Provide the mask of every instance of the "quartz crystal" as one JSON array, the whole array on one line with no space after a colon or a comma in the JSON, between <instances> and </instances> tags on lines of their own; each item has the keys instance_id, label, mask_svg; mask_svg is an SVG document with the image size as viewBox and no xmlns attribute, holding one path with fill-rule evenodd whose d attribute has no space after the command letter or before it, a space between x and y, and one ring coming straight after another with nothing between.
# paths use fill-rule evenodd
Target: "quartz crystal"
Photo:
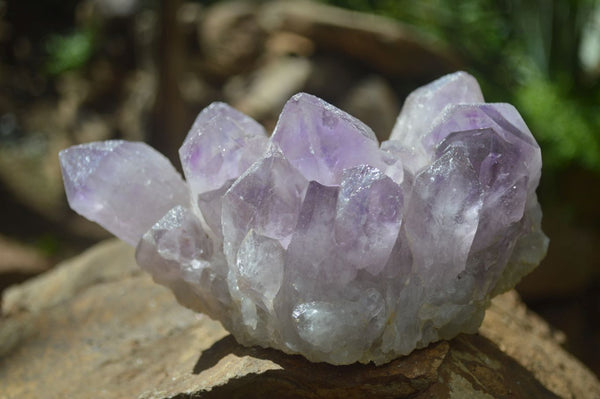
<instances>
[{"instance_id":1,"label":"quartz crystal","mask_svg":"<svg viewBox=\"0 0 600 399\"><path fill-rule=\"evenodd\" d=\"M70 207L136 247L136 261L159 283L172 289L180 304L219 320L241 344L272 347L313 360L345 365L356 362L381 364L438 340L477 331L492 297L509 289L536 266L546 253L548 240L541 230L541 212L535 193L541 174L541 150L517 110L509 104L485 103L476 79L460 71L415 90L407 99L389 140L379 144L372 130L357 119L314 96L300 92L286 103L270 139L258 123L223 103L214 103L200 113L179 152L186 183L164 157L145 144L120 141L97 142L72 147L59 153Z\"/></svg>"}]
</instances>

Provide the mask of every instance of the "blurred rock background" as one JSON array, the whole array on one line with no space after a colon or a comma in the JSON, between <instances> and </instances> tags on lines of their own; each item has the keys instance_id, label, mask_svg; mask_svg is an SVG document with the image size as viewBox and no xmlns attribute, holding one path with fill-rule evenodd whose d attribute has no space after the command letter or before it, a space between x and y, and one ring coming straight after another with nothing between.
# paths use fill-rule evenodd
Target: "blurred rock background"
<instances>
[{"instance_id":1,"label":"blurred rock background","mask_svg":"<svg viewBox=\"0 0 600 399\"><path fill-rule=\"evenodd\" d=\"M544 212L544 229L551 240L549 254L540 267L520 284L519 291L529 306L566 334L564 346L600 375L600 253L600 122L600 1L563 0L524 2L516 0L420 1L331 0L316 2L292 1L77 0L0 1L0 290L47 270L59 261L108 236L107 232L70 211L64 198L57 151L73 144L113 138L148 141L178 164L176 152L198 112L213 101L226 101L272 129L285 100L300 90L318 95L369 124L382 140L388 136L406 95L416 87L449 72L462 68L478 77L487 100L513 103L521 112L542 146L544 169L539 194Z\"/></svg>"}]
</instances>

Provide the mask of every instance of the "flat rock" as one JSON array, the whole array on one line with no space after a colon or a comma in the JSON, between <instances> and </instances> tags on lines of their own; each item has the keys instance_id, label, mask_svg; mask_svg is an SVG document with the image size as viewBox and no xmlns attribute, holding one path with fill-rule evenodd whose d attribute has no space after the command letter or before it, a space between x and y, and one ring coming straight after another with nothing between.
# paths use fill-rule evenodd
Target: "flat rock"
<instances>
[{"instance_id":1,"label":"flat rock","mask_svg":"<svg viewBox=\"0 0 600 399\"><path fill-rule=\"evenodd\" d=\"M299 356L290 356L274 350L242 347L216 322L179 306L167 289L156 284L135 266L133 249L115 239L100 244L51 271L5 292L0 329L0 398L46 397L110 398L119 397L158 398L226 398L247 397L350 398L367 397L396 398L501 398L593 398L600 397L600 384L596 377L559 346L560 336L524 307L514 292L495 298L478 335L462 335L451 341L442 341L379 367L368 365L333 366L321 363L311 363Z\"/></svg>"}]
</instances>

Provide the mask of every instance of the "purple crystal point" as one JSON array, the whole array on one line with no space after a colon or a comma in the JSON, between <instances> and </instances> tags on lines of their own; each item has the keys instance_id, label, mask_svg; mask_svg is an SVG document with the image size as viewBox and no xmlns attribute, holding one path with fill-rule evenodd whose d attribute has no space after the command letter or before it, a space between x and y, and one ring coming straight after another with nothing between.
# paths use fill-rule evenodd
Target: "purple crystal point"
<instances>
[{"instance_id":1,"label":"purple crystal point","mask_svg":"<svg viewBox=\"0 0 600 399\"><path fill-rule=\"evenodd\" d=\"M266 133L263 127L251 118L245 115L224 103L216 102L206 108L199 114L179 151L184 174L194 195L221 188L228 180L237 178L264 153L267 141Z\"/></svg>"},{"instance_id":2,"label":"purple crystal point","mask_svg":"<svg viewBox=\"0 0 600 399\"><path fill-rule=\"evenodd\" d=\"M226 193L223 198L222 219L223 235L225 240L224 250L229 262L235 262L237 251L241 242L249 231L253 228L258 234L281 241L283 248L287 246L296 225L301 203L308 183L304 177L279 153L273 153L254 164L245 174L240 177Z\"/></svg>"},{"instance_id":3,"label":"purple crystal point","mask_svg":"<svg viewBox=\"0 0 600 399\"><path fill-rule=\"evenodd\" d=\"M286 104L281 114L271 140L272 144L279 148L292 165L302 173L308 181L313 180L325 185L332 185L339 184L345 169L364 164L368 164L385 170L386 166L382 160L375 135L371 129L360 121L317 97L305 93L301 93L292 97Z\"/></svg>"},{"instance_id":4,"label":"purple crystal point","mask_svg":"<svg viewBox=\"0 0 600 399\"><path fill-rule=\"evenodd\" d=\"M341 250L341 255L347 264L357 269L365 269L373 274L377 274L384 268L398 235L402 219L403 205L403 195L401 187L377 169L364 165L347 170L342 181L336 212L335 229L335 238Z\"/></svg>"},{"instance_id":5,"label":"purple crystal point","mask_svg":"<svg viewBox=\"0 0 600 399\"><path fill-rule=\"evenodd\" d=\"M404 148L407 167L414 174L428 162L426 151L422 147L421 141L423 137L430 129L434 121L448 105L464 103L483 103L484 99L477 81L470 75L462 71L444 76L424 86L413 91L407 98L400 113L390 136L390 141L396 141L395 147L400 146Z\"/></svg>"},{"instance_id":6,"label":"purple crystal point","mask_svg":"<svg viewBox=\"0 0 600 399\"><path fill-rule=\"evenodd\" d=\"M478 176L479 182L484 191L484 211L485 215L482 219L482 226L477 230L478 235L471 250L486 248L499 238L510 225L519 221L523 217L527 196L527 190L529 179L528 167L522 160L520 148L504 140L495 130L489 128L469 131L461 131L450 134L437 148L437 153L442 154L452 148L461 149L466 155Z\"/></svg>"},{"instance_id":7,"label":"purple crystal point","mask_svg":"<svg viewBox=\"0 0 600 399\"><path fill-rule=\"evenodd\" d=\"M478 226L482 204L483 191L476 172L464 152L459 149L451 149L433 163L416 177L412 194L406 208L406 233L414 260L414 264L418 271L428 283L458 276L465 269L470 249ZM437 272L432 272L433 267Z\"/></svg>"},{"instance_id":8,"label":"purple crystal point","mask_svg":"<svg viewBox=\"0 0 600 399\"><path fill-rule=\"evenodd\" d=\"M145 144L114 140L115 141L96 142L70 147L59 154L67 199L71 208L87 218L98 223L115 235L130 244L135 246L143 234L170 209L177 205L187 206L189 202L188 189L178 173L164 156Z\"/></svg>"},{"instance_id":9,"label":"purple crystal point","mask_svg":"<svg viewBox=\"0 0 600 399\"><path fill-rule=\"evenodd\" d=\"M491 129L514 149L517 155L510 160L506 159L503 163L517 162L523 165L529 178L528 188L532 193L538 185L541 172L541 150L516 109L511 104L497 104L466 104L452 105L445 109L443 114L436 122L423 141L424 146L431 152L435 152L436 147L441 144L446 137L455 132L467 131L479 129Z\"/></svg>"},{"instance_id":10,"label":"purple crystal point","mask_svg":"<svg viewBox=\"0 0 600 399\"><path fill-rule=\"evenodd\" d=\"M446 106L453 104L468 103L483 103L484 99L477 81L470 75L462 71L444 76L429 84L415 90L408 96L401 111L389 139L402 141L406 146L414 146L418 144L419 138L427 132L434 118L440 114Z\"/></svg>"},{"instance_id":11,"label":"purple crystal point","mask_svg":"<svg viewBox=\"0 0 600 399\"><path fill-rule=\"evenodd\" d=\"M339 188L335 187L322 185L312 180L308 186L305 198L298 216L298 221L287 251L287 271L294 281L295 286L299 286L301 281L308 280L308 285L313 285L316 280L348 282L356 275L356 269L342 264L337 253L334 233L335 219ZM303 256L308 253L312 253L310 257Z\"/></svg>"},{"instance_id":12,"label":"purple crystal point","mask_svg":"<svg viewBox=\"0 0 600 399\"><path fill-rule=\"evenodd\" d=\"M271 139L256 122L222 103L215 103L201 112L179 152L190 192L166 159L144 144L113 141L75 147L60 153L69 205L86 217L95 220L129 243L137 244L136 260L156 281L172 289L181 304L219 320L242 344L276 348L330 364L383 363L440 339L450 339L463 332L476 332L492 297L511 288L543 258L549 242L541 230L541 211L535 193L541 174L541 150L515 108L507 104L485 104L476 79L460 71L414 91L406 101L390 139L379 146L373 132L360 121L316 97L300 92L286 103Z\"/></svg>"}]
</instances>

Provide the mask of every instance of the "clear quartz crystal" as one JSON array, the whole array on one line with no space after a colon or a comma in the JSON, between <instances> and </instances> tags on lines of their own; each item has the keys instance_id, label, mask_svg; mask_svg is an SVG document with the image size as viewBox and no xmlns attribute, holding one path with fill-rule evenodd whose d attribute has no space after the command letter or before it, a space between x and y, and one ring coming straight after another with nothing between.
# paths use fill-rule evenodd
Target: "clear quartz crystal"
<instances>
[{"instance_id":1,"label":"clear quartz crystal","mask_svg":"<svg viewBox=\"0 0 600 399\"><path fill-rule=\"evenodd\" d=\"M474 77L459 71L415 90L407 99L389 140L379 145L372 130L354 117L310 94L298 93L286 103L270 140L258 123L223 103L214 103L200 113L179 152L187 184L163 156L144 144L115 141L87 144L66 149L60 155L67 197L72 208L136 247L136 261L159 283L171 288L181 304L219 320L243 345L260 345L334 364L383 363L440 339L449 339L463 332L476 333L491 298L511 288L540 262L549 242L541 230L541 212L535 192L541 175L541 150L516 109L508 104L486 104Z\"/></svg>"}]
</instances>

